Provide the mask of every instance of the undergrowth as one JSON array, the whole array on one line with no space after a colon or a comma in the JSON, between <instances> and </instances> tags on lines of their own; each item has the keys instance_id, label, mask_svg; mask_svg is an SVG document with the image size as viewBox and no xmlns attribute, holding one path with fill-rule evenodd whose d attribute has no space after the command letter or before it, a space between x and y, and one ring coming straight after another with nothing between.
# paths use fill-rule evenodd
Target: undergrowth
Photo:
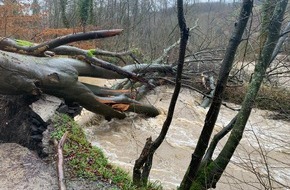
<instances>
[{"instance_id":1,"label":"undergrowth","mask_svg":"<svg viewBox=\"0 0 290 190\"><path fill-rule=\"evenodd\" d=\"M147 187L138 188L134 186L130 177L129 174L120 168L112 165L108 161L103 152L97 147L92 146L87 140L85 135L81 127L76 124L76 122L68 116L64 114L58 114L53 118L54 130L51 134L51 138L58 140L60 140L64 133L67 131L69 132L63 149L65 161L66 171L64 172L69 172L69 177L76 177L91 180L100 180L111 183L121 189L130 190L140 189L145 190L161 190L162 188L160 184L154 183L149 183Z\"/></svg>"},{"instance_id":2,"label":"undergrowth","mask_svg":"<svg viewBox=\"0 0 290 190\"><path fill-rule=\"evenodd\" d=\"M290 91L286 89L273 87L265 86L265 85L260 88L260 89L257 97L255 101L255 108L272 111L276 112L278 114L275 114L274 119L280 119L289 120L290 118ZM236 87L230 88L230 87L226 89L225 93L224 100L230 102L237 104L241 104L243 102L245 95L247 91L247 86L245 85L243 86Z\"/></svg>"}]
</instances>

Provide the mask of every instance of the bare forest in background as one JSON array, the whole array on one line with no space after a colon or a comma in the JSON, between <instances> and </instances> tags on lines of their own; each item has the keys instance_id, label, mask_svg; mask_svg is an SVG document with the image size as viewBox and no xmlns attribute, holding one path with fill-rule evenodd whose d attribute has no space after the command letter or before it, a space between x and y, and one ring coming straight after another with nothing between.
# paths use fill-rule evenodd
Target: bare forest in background
<instances>
[{"instance_id":1,"label":"bare forest in background","mask_svg":"<svg viewBox=\"0 0 290 190\"><path fill-rule=\"evenodd\" d=\"M139 55L142 62L151 62L160 56L166 48L175 43L179 38L179 33L176 15L176 3L164 0L149 1L131 0L122 1L114 0L100 0L96 1L90 0L47 0L41 1L37 0L29 1L5 0L1 2L0 11L0 35L7 37L32 41L39 43L64 35L85 31L120 28L125 30L123 35L100 42L101 41L78 42L73 45L86 49L96 48L105 49L109 49L112 51L121 51L132 50ZM187 49L186 56L188 63L205 63L215 68L220 62L229 38L234 28L233 25L237 20L241 3L237 1L229 3L223 2L211 2L199 3L199 1L192 0L185 2L184 8L185 16L189 27L197 26L191 31ZM248 39L242 42L236 57L238 62L242 62L242 65L237 65L237 72L234 74L240 78L246 74L240 70L246 66L251 65L249 62L254 61L260 50L259 43L257 39L261 22L260 18L261 14L261 5L257 1L253 10L253 16L250 22L250 27L245 32L244 37ZM276 65L279 69L272 69L269 73L269 81L275 83L276 79L270 79L276 77L284 66ZM163 61L172 64L177 60L177 48L168 54L168 58ZM282 46L282 52L289 52L289 41Z\"/></svg>"},{"instance_id":2,"label":"bare forest in background","mask_svg":"<svg viewBox=\"0 0 290 190\"><path fill-rule=\"evenodd\" d=\"M112 55L116 52L132 52L130 59L115 57L104 57L103 66L112 64L114 69L119 68L117 78L125 78L136 79L134 85L138 82L142 82L151 87L151 79L159 81L159 86L169 81L176 86L170 106L167 117L172 119L174 108L181 85L186 85L201 93L208 102L204 107L210 107L205 119L205 123L195 149L189 166L180 185L180 189L188 190L193 187L202 187L202 189L214 188L227 166L241 139L252 108L256 106L259 108L276 106L273 110L278 112L289 121L289 90L290 72L290 61L288 56L290 49L288 36L289 30L289 11L285 11L288 0L276 1L272 6L269 0L262 3L257 1L253 4L253 0L235 1L230 3L223 1L216 2L182 1L173 2L164 0L147 1L139 0L40 0L27 1L4 0L0 2L0 34L3 38L1 43L10 42L11 51L17 50L22 55L6 54L11 56L11 64L15 59L30 60L30 55L41 56L32 52L28 49L36 44L25 45L18 50L21 45L14 43L19 39L40 44L49 50L54 49L42 43L54 39L61 41L59 37L70 34L85 35L91 31L117 29L109 31L100 31L109 36L119 35L124 30L118 38L112 38L102 41L97 40L83 41L75 40L72 45L84 50L80 53L92 64L96 60L90 50L100 50L101 57L106 50L110 50ZM138 186L146 185L150 171L154 152L162 142L170 125L166 118L159 137L154 141L148 137L144 150L149 152L140 155L140 160L145 162L134 168L133 180ZM221 106L227 98L232 102L242 105L238 113L227 126L211 139L212 132ZM216 148L216 144L229 132L230 136L218 156L214 159L213 154ZM78 63L87 69L85 74L92 72L81 58ZM145 69L150 69L159 71L158 76L150 75ZM283 90L276 94L272 87L278 87ZM65 53L52 60L62 60ZM202 92L198 90L197 83L204 88ZM58 65L58 61L52 62L60 68L67 65ZM130 73L131 65L135 68L134 74ZM110 78L109 74L98 72L105 75L105 79ZM116 118L124 118L126 114L122 114ZM127 82L120 86L125 89ZM166 73L168 66L171 73ZM73 49L71 45L64 48ZM75 98L80 95L76 91ZM139 66L143 72L138 72ZM128 84L134 84L127 80ZM85 105L91 105L86 101Z\"/></svg>"},{"instance_id":3,"label":"bare forest in background","mask_svg":"<svg viewBox=\"0 0 290 190\"><path fill-rule=\"evenodd\" d=\"M86 42L78 45L88 49L93 48L110 49L114 51L119 51L137 48L144 56L144 61L151 61L163 54L163 50L175 42L179 39L179 33L176 15L176 5L165 0L153 1L128 0L124 1L110 0L105 1L103 0L96 1L90 0L86 1L82 0L48 0L42 1L34 0L29 3L25 3L17 0L5 0L0 7L1 18L0 23L0 35L20 39L37 42L39 43L63 35L84 31L119 28L124 29L124 34L117 38L107 40L103 42ZM199 25L191 34L188 50L188 54L195 52L199 52L211 50L221 51L224 49L233 28L232 25L238 15L240 3L196 3L187 1L184 8L186 19L190 28L195 25Z\"/></svg>"}]
</instances>

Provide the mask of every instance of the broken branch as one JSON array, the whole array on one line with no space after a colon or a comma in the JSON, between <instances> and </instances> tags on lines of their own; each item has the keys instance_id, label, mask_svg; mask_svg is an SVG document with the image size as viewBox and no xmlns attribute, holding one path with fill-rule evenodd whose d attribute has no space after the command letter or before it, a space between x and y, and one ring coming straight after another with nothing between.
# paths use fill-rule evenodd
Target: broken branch
<instances>
[{"instance_id":1,"label":"broken branch","mask_svg":"<svg viewBox=\"0 0 290 190\"><path fill-rule=\"evenodd\" d=\"M58 143L57 140L54 140L54 143L57 148L57 166L58 182L59 190L66 190L65 180L63 166L64 162L63 153L63 147L68 134L68 131L66 131Z\"/></svg>"}]
</instances>

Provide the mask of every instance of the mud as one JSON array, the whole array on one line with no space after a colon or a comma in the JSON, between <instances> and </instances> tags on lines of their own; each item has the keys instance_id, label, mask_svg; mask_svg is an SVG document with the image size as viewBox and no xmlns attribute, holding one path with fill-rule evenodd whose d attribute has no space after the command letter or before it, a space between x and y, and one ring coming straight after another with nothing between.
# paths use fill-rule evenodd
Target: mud
<instances>
[{"instance_id":1,"label":"mud","mask_svg":"<svg viewBox=\"0 0 290 190\"><path fill-rule=\"evenodd\" d=\"M8 143L0 144L0 190L34 190L38 189L49 190L54 190L58 188L57 184L57 180L55 170L52 166L46 163L42 160L35 154L29 150L17 144Z\"/></svg>"}]
</instances>

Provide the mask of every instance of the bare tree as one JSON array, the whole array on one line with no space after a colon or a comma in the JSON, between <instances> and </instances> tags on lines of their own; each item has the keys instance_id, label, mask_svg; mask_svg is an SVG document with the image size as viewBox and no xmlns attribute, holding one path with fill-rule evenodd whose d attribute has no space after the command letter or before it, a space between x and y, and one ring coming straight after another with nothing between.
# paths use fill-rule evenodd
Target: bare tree
<instances>
[{"instance_id":1,"label":"bare tree","mask_svg":"<svg viewBox=\"0 0 290 190\"><path fill-rule=\"evenodd\" d=\"M163 125L160 133L156 140L152 141L151 137L147 138L146 143L140 156L136 161L133 170L133 182L138 186L142 186L147 184L148 179L150 172L152 164L153 156L155 152L159 147L162 143L165 137L170 126L172 120L177 99L180 91L181 85L182 73L185 55L186 47L188 39L189 34L189 30L186 25L183 9L183 0L178 0L177 3L178 17L178 21L180 29L181 34L179 54L178 67L177 66L176 82L175 87L169 107L168 113L165 121Z\"/></svg>"},{"instance_id":2,"label":"bare tree","mask_svg":"<svg viewBox=\"0 0 290 190\"><path fill-rule=\"evenodd\" d=\"M189 189L192 187L203 189L214 187L223 173L243 136L244 129L252 109L256 97L264 77L267 68L271 62L271 57L277 42L280 36L280 31L281 25L287 4L287 1L278 1L273 9L272 4L269 0L264 6L270 5L272 8L267 10L264 14L263 21L261 44L262 50L251 81L241 109L238 114L233 120L227 129L223 131L223 135L214 140L220 139L228 132L232 130L227 142L216 159L214 160L210 157L204 157L207 159L203 160L202 159L204 155L211 132L211 128L203 128L201 135L191 161L190 165L181 185L181 189ZM244 7L241 12L241 18L237 25L236 31L242 32L239 34L242 35L243 31L239 28L241 21L245 20L244 27L250 14L253 1L244 1L243 6ZM205 121L205 126L212 126L208 124L214 124L217 114L211 115L211 108L215 112L220 107L212 107L220 104L218 103L221 101L214 99ZM220 81L219 79L215 93L219 99L222 95L222 93L217 91ZM227 68L222 68L220 77L227 70ZM233 38L239 42L241 38ZM214 146L210 146L210 148L214 148Z\"/></svg>"}]
</instances>

